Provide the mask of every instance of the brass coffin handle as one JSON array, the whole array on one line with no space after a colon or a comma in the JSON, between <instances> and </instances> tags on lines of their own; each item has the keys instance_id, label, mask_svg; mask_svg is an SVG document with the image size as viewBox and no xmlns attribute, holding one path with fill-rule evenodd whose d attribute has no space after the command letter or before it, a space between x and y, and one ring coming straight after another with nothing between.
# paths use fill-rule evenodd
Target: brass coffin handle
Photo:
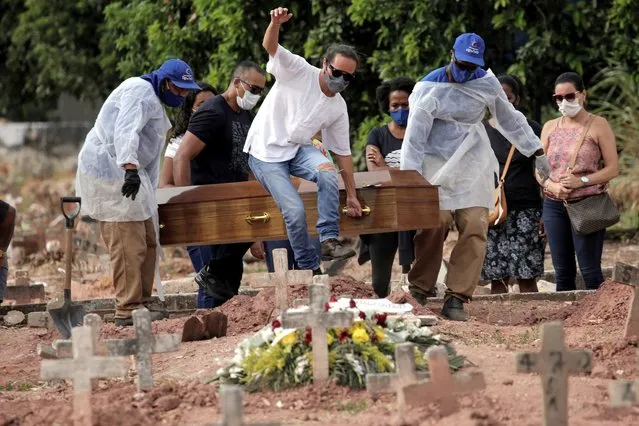
<instances>
[{"instance_id":1,"label":"brass coffin handle","mask_svg":"<svg viewBox=\"0 0 639 426\"><path fill-rule=\"evenodd\" d=\"M160 224L159 227L159 229L164 229L166 225L164 224Z\"/></svg>"},{"instance_id":2,"label":"brass coffin handle","mask_svg":"<svg viewBox=\"0 0 639 426\"><path fill-rule=\"evenodd\" d=\"M362 207L362 215L365 216L369 216L371 212L371 208L369 206L366 206ZM345 214L347 214L348 210L347 206L344 206L342 209L342 213Z\"/></svg>"},{"instance_id":3,"label":"brass coffin handle","mask_svg":"<svg viewBox=\"0 0 639 426\"><path fill-rule=\"evenodd\" d=\"M265 212L261 213L263 214L257 215L250 215L246 216L245 220L251 225L255 222L257 221L261 221L265 224L269 222L271 217L269 213Z\"/></svg>"}]
</instances>

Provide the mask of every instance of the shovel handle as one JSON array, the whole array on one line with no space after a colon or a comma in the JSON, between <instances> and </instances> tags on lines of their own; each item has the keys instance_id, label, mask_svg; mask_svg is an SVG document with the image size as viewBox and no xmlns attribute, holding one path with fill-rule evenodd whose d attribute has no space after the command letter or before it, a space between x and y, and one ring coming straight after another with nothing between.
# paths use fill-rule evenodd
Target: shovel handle
<instances>
[{"instance_id":1,"label":"shovel handle","mask_svg":"<svg viewBox=\"0 0 639 426\"><path fill-rule=\"evenodd\" d=\"M72 229L74 225L74 221L80 212L81 208L81 197L61 197L61 207L62 213L66 219L66 229ZM69 205L71 204L78 204L75 208L71 210L67 210L64 205Z\"/></svg>"},{"instance_id":2,"label":"shovel handle","mask_svg":"<svg viewBox=\"0 0 639 426\"><path fill-rule=\"evenodd\" d=\"M64 290L66 291L70 290L71 286L72 272L73 248L73 229L68 227L65 231L65 273Z\"/></svg>"}]
</instances>

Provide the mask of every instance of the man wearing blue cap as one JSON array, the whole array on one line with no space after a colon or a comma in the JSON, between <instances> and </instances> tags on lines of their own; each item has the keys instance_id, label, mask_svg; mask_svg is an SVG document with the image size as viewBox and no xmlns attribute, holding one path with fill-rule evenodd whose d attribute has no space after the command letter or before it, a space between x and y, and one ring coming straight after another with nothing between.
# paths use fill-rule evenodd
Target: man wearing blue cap
<instances>
[{"instance_id":1,"label":"man wearing blue cap","mask_svg":"<svg viewBox=\"0 0 639 426\"><path fill-rule=\"evenodd\" d=\"M82 198L82 209L85 214L100 222L101 233L110 255L116 300L116 326L132 325L132 310L144 307L151 309L153 320L164 317L164 312L158 311L150 303L154 279L158 285L158 294L162 297L159 279L157 240L158 231L156 191L159 177L160 159L167 131L172 127L163 106L176 107L182 105L189 90L200 88L195 82L193 72L187 63L178 59L167 60L159 69L145 75L127 79L110 94L100 110L94 126L88 134L79 155L76 182L76 194Z\"/></svg>"},{"instance_id":2,"label":"man wearing blue cap","mask_svg":"<svg viewBox=\"0 0 639 426\"><path fill-rule=\"evenodd\" d=\"M483 123L487 109L496 120L498 130L525 156L537 155L535 165L540 175L547 178L550 168L539 139L528 125L525 117L513 107L506 97L499 82L492 72L481 69L484 64L485 43L479 35L472 33L459 35L454 44L449 64L430 73L415 86L409 100L411 106L401 154L400 167L404 170L418 170L431 184L439 186L440 206L440 228L418 231L414 239L416 260L408 276L411 294L422 304L433 294L442 260L444 242L454 222L459 233L458 240L451 255L446 283L447 287L442 313L447 319L463 321L468 320L463 305L471 299L479 279L486 251L488 224L488 213L493 204L494 177L499 169Z\"/></svg>"}]
</instances>

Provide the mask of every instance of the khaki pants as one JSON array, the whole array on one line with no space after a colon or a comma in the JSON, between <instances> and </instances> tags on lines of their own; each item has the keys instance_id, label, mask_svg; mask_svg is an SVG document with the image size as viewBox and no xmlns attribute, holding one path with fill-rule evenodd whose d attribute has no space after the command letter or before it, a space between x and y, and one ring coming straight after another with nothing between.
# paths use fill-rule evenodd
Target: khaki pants
<instances>
[{"instance_id":1,"label":"khaki pants","mask_svg":"<svg viewBox=\"0 0 639 426\"><path fill-rule=\"evenodd\" d=\"M479 207L472 207L453 211L445 210L440 210L440 228L422 230L418 231L414 239L416 261L408 275L411 291L425 295L432 291L435 287L443 256L443 246L454 221L459 232L459 237L450 258L447 280L447 296L456 296L466 302L470 300L478 283L483 265L487 244L488 220L488 209Z\"/></svg>"},{"instance_id":2,"label":"khaki pants","mask_svg":"<svg viewBox=\"0 0 639 426\"><path fill-rule=\"evenodd\" d=\"M100 228L103 240L109 250L116 300L116 318L131 318L133 310L143 307L143 302L150 300L153 288L157 254L157 244L154 226L151 218L144 221L128 222L100 222Z\"/></svg>"}]
</instances>

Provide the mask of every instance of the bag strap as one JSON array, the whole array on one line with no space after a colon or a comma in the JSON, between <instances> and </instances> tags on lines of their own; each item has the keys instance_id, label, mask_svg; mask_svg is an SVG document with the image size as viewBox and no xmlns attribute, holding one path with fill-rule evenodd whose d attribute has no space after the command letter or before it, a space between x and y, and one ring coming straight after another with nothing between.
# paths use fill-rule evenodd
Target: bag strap
<instances>
[{"instance_id":1,"label":"bag strap","mask_svg":"<svg viewBox=\"0 0 639 426\"><path fill-rule=\"evenodd\" d=\"M501 183L503 183L507 174L510 165L515 151L516 149L514 145L512 145L509 151L509 152L500 180Z\"/></svg>"},{"instance_id":2,"label":"bag strap","mask_svg":"<svg viewBox=\"0 0 639 426\"><path fill-rule=\"evenodd\" d=\"M579 139L575 147L571 160L569 164L568 169L571 173L575 166L576 161L578 153L582 145L594 119L595 115L590 114L585 126L584 125L584 130Z\"/></svg>"}]
</instances>

